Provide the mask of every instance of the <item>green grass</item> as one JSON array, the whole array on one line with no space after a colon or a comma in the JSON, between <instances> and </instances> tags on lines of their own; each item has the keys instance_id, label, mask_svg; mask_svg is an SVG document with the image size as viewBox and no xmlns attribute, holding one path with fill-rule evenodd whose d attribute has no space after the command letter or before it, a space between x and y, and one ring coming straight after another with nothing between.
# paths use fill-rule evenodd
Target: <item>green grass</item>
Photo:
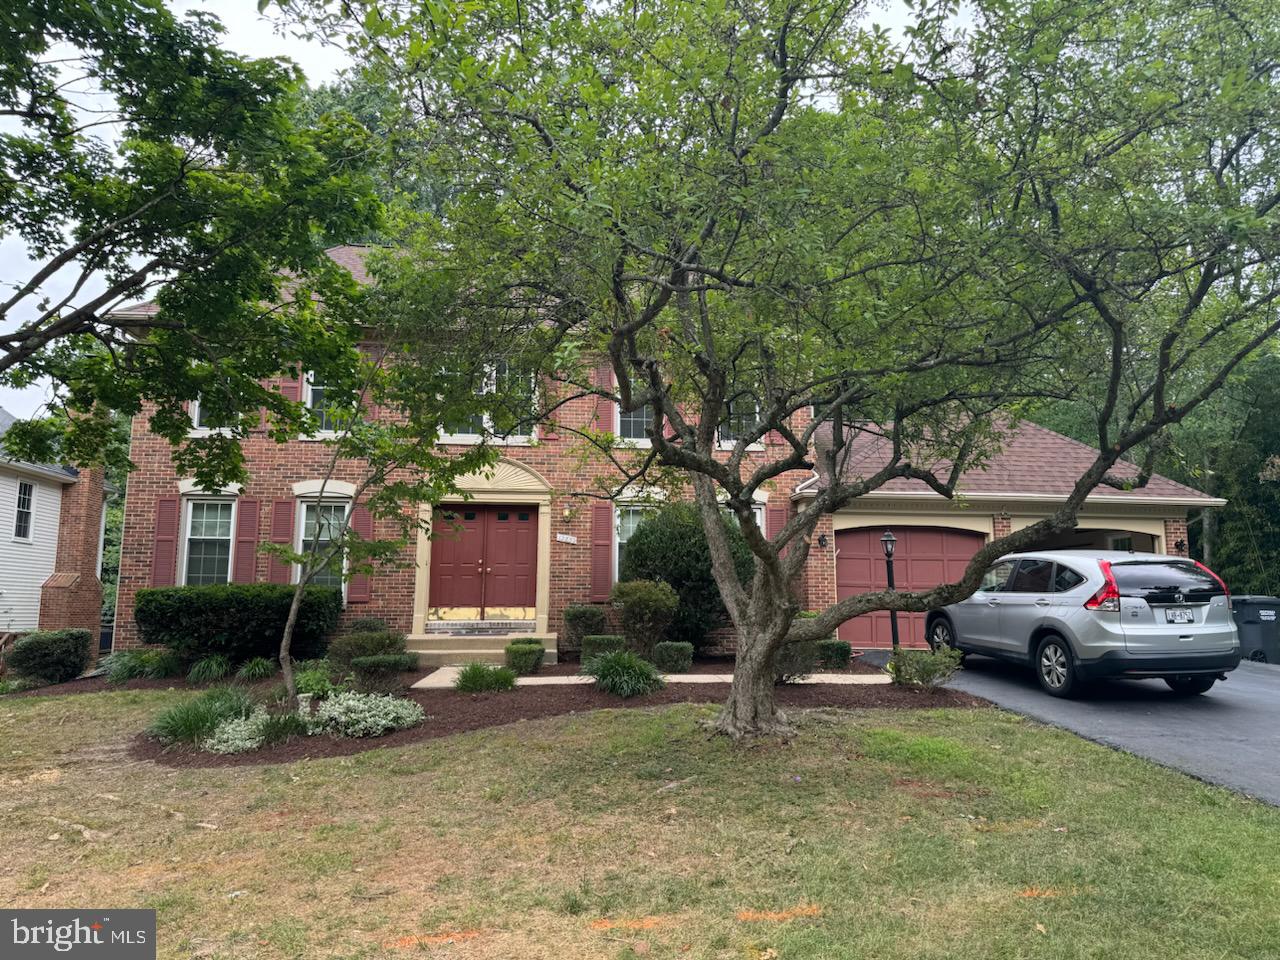
<instances>
[{"instance_id":1,"label":"green grass","mask_svg":"<svg viewBox=\"0 0 1280 960\"><path fill-rule=\"evenodd\" d=\"M862 958L889 960L1258 959L1275 955L1280 936L1280 811L996 710L801 714L796 742L737 746L705 733L710 707L609 711L569 716L341 758L278 766L175 770L129 759L127 738L189 693L134 691L0 702L6 789L0 796L0 901L15 907L69 907L98 901L160 910L160 957L351 958L425 956L504 958Z\"/></svg>"}]
</instances>

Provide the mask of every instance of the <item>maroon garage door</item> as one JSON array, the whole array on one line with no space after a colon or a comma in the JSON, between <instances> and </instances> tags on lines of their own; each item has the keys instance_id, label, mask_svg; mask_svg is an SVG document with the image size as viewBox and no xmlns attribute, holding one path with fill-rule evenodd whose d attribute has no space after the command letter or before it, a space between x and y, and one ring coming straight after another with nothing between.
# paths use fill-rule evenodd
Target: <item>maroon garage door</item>
<instances>
[{"instance_id":1,"label":"maroon garage door","mask_svg":"<svg viewBox=\"0 0 1280 960\"><path fill-rule=\"evenodd\" d=\"M896 527L893 531L897 539L894 562L896 586L900 589L923 589L959 579L967 563L985 542L984 535L968 531L930 527ZM878 527L842 530L835 534L837 598L886 588L885 561L880 539L885 530ZM891 645L889 614L880 612L852 619L840 627L839 636L856 647L887 647ZM922 645L924 641L924 614L899 614L900 639L905 644Z\"/></svg>"}]
</instances>

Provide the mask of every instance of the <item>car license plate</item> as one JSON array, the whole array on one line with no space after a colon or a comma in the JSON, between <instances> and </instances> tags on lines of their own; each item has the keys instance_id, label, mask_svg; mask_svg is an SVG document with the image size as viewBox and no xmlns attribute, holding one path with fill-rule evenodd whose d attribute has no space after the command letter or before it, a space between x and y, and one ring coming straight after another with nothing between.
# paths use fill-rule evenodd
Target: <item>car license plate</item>
<instances>
[{"instance_id":1,"label":"car license plate","mask_svg":"<svg viewBox=\"0 0 1280 960\"><path fill-rule=\"evenodd\" d=\"M1188 609L1168 609L1166 612L1167 623L1183 624L1192 623L1194 619L1193 611Z\"/></svg>"}]
</instances>

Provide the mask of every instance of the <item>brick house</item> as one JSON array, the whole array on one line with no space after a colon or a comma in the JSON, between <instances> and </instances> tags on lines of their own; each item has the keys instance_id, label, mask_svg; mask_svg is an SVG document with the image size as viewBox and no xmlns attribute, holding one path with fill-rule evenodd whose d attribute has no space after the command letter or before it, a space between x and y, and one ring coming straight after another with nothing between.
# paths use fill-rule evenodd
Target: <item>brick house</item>
<instances>
[{"instance_id":1,"label":"brick house","mask_svg":"<svg viewBox=\"0 0 1280 960\"><path fill-rule=\"evenodd\" d=\"M105 512L105 484L102 470L18 461L0 456L0 635L40 629L85 628L97 636L101 624L102 588L100 580ZM0 437L16 421L12 415L0 408Z\"/></svg>"},{"instance_id":2,"label":"brick house","mask_svg":"<svg viewBox=\"0 0 1280 960\"><path fill-rule=\"evenodd\" d=\"M539 636L555 651L565 605L606 601L629 534L653 502L642 497L610 503L584 495L615 469L601 457L583 463L580 440L564 427L606 429L630 443L643 446L643 414L622 416L614 403L585 396L561 406L556 426L537 426L528 437L508 437L495 470L462 479L470 499L438 508L449 513L456 532L432 540L422 535L397 567L345 583L346 618L378 616L405 633L424 664L498 657L509 636ZM117 649L139 644L132 608L140 587L223 582L289 582L295 571L257 552L261 542L300 542L328 512L350 512L351 523L360 534L376 533L368 511L350 501L359 465L342 463L320 497L329 448L312 437L277 445L259 430L243 441L251 479L246 487L203 492L174 471L167 442L148 433L145 410L132 425L131 458L136 465L126 496L115 635ZM913 481L897 481L822 521L810 559L796 587L806 608L821 608L847 593L883 584L884 565L878 539L889 526L898 538L898 586L920 588L957 575L981 543L1053 512L1092 454L1088 447L1040 427L1025 423L1009 433L1003 453L961 480L962 503L948 501ZM1053 545L1185 551L1187 510L1223 502L1158 476L1142 491L1098 491L1088 502L1077 531ZM759 514L770 534L825 480L807 470L782 474L760 497ZM881 615L846 623L840 633L859 647L888 645ZM278 384L286 396L312 404L317 395L305 378ZM359 248L341 247L330 253L360 278ZM458 451L479 437L456 434L447 440ZM922 626L912 616L906 636L921 642ZM193 411L193 432L202 428L197 404ZM769 457L767 442L753 457Z\"/></svg>"}]
</instances>

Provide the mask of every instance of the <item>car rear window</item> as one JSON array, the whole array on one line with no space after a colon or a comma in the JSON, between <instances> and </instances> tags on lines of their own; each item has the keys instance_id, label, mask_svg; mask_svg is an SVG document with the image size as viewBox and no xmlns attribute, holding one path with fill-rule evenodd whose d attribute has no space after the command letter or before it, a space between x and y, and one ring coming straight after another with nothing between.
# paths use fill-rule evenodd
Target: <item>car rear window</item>
<instances>
[{"instance_id":1,"label":"car rear window","mask_svg":"<svg viewBox=\"0 0 1280 960\"><path fill-rule=\"evenodd\" d=\"M1192 564L1173 561L1149 562L1121 562L1112 564L1112 572L1122 596L1141 597L1153 602L1176 602L1176 595L1181 593L1186 600L1205 600L1222 594L1223 590L1218 581L1205 571Z\"/></svg>"}]
</instances>

